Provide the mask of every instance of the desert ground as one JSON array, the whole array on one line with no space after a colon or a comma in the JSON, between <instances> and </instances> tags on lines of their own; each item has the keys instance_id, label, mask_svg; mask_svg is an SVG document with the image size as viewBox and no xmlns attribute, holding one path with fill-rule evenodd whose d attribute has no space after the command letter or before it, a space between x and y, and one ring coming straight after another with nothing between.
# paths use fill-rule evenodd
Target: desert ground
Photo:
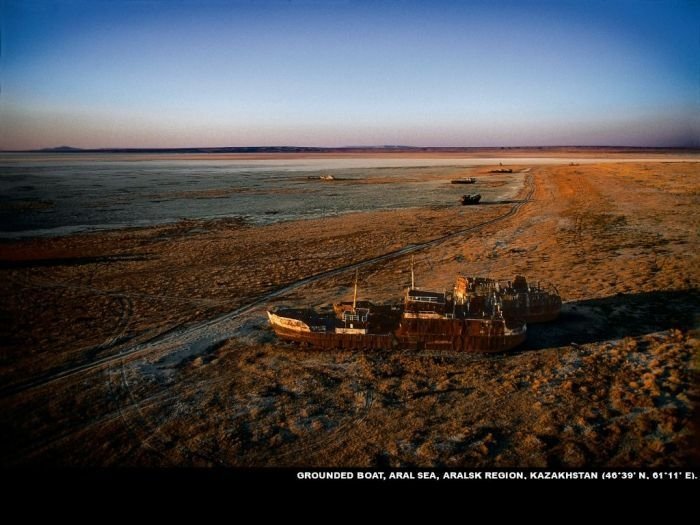
<instances>
[{"instance_id":1,"label":"desert ground","mask_svg":"<svg viewBox=\"0 0 700 525\"><path fill-rule=\"evenodd\" d=\"M258 226L236 219L183 221L176 224L0 243L0 341L0 422L3 438L2 465L121 466L256 466L646 468L698 466L698 315L700 311L700 161L664 162L662 156L643 162L617 159L556 165L514 160L507 182L515 188L514 198L465 207L457 205L360 213ZM266 324L265 307L278 304L318 306L350 298L355 269L359 269L361 298L379 301L397 300L410 279L409 258L414 257L418 285L449 289L458 273L506 278L520 274L556 285L565 303L559 321L528 327L528 341L514 353L487 356L444 352L318 352L279 342ZM486 166L469 171L484 184L503 182Z\"/></svg>"}]
</instances>

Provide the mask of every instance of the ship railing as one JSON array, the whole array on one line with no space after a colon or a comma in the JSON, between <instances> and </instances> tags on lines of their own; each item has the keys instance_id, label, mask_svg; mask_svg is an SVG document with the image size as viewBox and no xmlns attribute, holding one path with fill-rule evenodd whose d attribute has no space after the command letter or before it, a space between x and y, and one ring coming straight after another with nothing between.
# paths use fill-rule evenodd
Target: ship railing
<instances>
[{"instance_id":1,"label":"ship railing","mask_svg":"<svg viewBox=\"0 0 700 525\"><path fill-rule=\"evenodd\" d=\"M421 311L417 312L411 311L404 311L403 317L407 319L443 319L443 314L433 311Z\"/></svg>"},{"instance_id":2,"label":"ship railing","mask_svg":"<svg viewBox=\"0 0 700 525\"><path fill-rule=\"evenodd\" d=\"M421 296L409 296L408 299L413 302L423 302L427 303L444 304L444 301L440 301L437 297Z\"/></svg>"}]
</instances>

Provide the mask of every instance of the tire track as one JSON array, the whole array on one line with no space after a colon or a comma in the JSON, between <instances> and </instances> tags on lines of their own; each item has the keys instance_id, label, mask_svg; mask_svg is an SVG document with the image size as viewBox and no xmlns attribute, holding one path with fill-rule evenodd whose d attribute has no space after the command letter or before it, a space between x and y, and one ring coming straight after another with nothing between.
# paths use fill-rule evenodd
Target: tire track
<instances>
[{"instance_id":1,"label":"tire track","mask_svg":"<svg viewBox=\"0 0 700 525\"><path fill-rule=\"evenodd\" d=\"M100 352L115 345L117 341L123 337L131 321L133 314L133 302L128 295L123 294L114 297L118 300L121 309L119 319L111 335L102 343L87 351L89 352Z\"/></svg>"},{"instance_id":2,"label":"tire track","mask_svg":"<svg viewBox=\"0 0 700 525\"><path fill-rule=\"evenodd\" d=\"M98 369L128 357L134 357L147 353L159 345L169 343L207 330L215 326L237 318L274 299L306 285L379 263L431 248L453 239L505 220L517 214L524 205L531 202L535 189L534 178L528 173L525 182L527 192L525 197L513 205L506 213L474 225L454 231L450 233L422 243L412 244L385 254L328 270L306 277L262 295L254 300L227 313L189 327L178 327L166 334L122 350L116 354L104 357L51 374L46 374L0 390L0 397L10 396L88 371Z\"/></svg>"},{"instance_id":3,"label":"tire track","mask_svg":"<svg viewBox=\"0 0 700 525\"><path fill-rule=\"evenodd\" d=\"M229 313L186 330L175 330L165 337L158 335L152 340L132 348L128 354L112 356L66 372L59 377L49 378L43 384L100 366L116 364L109 375L108 388L116 409L95 422L76 425L30 449L29 454L34 455L57 442L61 442L95 424L106 424L111 421L121 420L127 430L144 448L169 464L165 451L173 448L183 457L198 458L219 466L225 466L230 464L224 456L201 450L194 450L186 444L173 445L174 438L159 425L154 425L142 411L172 401L199 390L204 386L201 381L172 393L163 391L141 399L133 394L126 376L127 357L151 348L159 343L193 334L202 329L241 316L272 297L284 294L300 286L383 260L388 260L428 248L515 215L521 207L531 201L535 190L532 175L526 178L527 193L524 199L516 203L506 213L495 218L418 245L412 245L388 254L324 272L301 280L264 296ZM295 455L313 457L329 446L340 446L347 439L349 431L367 419L376 400L377 393L368 385L357 392L364 394L364 402L352 413L342 417L338 425L314 439L313 434L299 443L292 443L265 459L267 463L286 459ZM403 351L405 355L417 358L440 358L473 363L483 361L497 361L509 357L504 355L492 355L456 354L448 352L419 352ZM221 377L203 381L208 386L222 382ZM130 302L129 298L112 291L113 296ZM128 403L121 401L125 394ZM120 397L116 390L123 392Z\"/></svg>"}]
</instances>

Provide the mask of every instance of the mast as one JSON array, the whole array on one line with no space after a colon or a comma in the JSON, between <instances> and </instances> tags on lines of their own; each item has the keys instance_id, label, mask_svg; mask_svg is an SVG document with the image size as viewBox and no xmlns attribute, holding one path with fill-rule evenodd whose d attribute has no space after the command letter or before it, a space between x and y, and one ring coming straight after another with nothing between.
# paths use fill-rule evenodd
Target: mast
<instances>
[{"instance_id":1,"label":"mast","mask_svg":"<svg viewBox=\"0 0 700 525\"><path fill-rule=\"evenodd\" d=\"M359 269L356 269L355 281L354 286L353 307L353 313L355 313L356 307L357 293L358 283L358 279Z\"/></svg>"},{"instance_id":2,"label":"mast","mask_svg":"<svg viewBox=\"0 0 700 525\"><path fill-rule=\"evenodd\" d=\"M415 287L414 276L414 257L412 254L411 259L411 289L414 289Z\"/></svg>"}]
</instances>

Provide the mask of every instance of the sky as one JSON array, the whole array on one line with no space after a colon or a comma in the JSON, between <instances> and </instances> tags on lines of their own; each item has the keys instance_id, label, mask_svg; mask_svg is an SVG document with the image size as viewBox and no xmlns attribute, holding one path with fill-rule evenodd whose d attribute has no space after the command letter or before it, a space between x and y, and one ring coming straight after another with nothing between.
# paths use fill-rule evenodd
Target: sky
<instances>
[{"instance_id":1,"label":"sky","mask_svg":"<svg viewBox=\"0 0 700 525\"><path fill-rule=\"evenodd\" d=\"M409 145L414 146L509 146L596 145L700 147L700 0L455 1L363 0L0 0L0 149L31 149L65 145L87 148L118 147L174 147L295 145L303 146Z\"/></svg>"}]
</instances>

